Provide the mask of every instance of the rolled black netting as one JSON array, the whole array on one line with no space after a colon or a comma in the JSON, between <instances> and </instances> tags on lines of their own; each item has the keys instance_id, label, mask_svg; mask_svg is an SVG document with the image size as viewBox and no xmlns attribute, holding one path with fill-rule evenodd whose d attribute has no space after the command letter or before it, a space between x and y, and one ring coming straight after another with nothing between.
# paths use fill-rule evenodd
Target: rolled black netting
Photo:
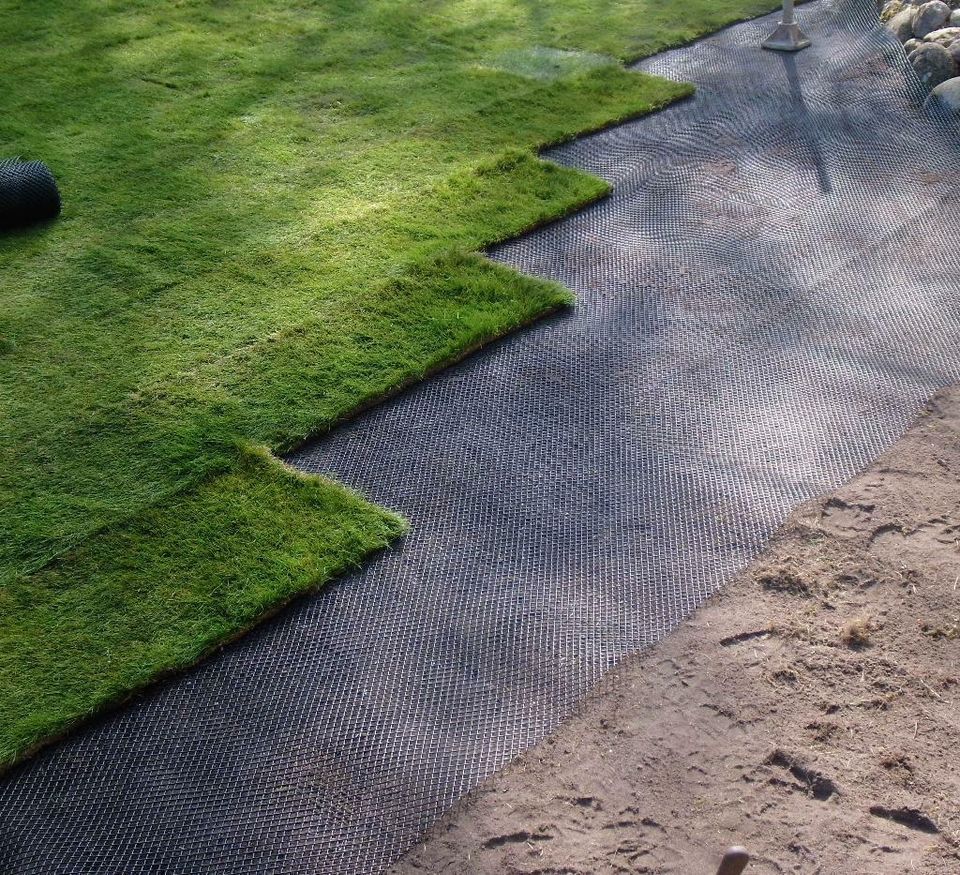
<instances>
[{"instance_id":1,"label":"rolled black netting","mask_svg":"<svg viewBox=\"0 0 960 875\"><path fill-rule=\"evenodd\" d=\"M61 209L61 198L55 179L47 165L40 161L23 161L19 159L0 160L0 230L22 227L57 217Z\"/></svg>"}]
</instances>

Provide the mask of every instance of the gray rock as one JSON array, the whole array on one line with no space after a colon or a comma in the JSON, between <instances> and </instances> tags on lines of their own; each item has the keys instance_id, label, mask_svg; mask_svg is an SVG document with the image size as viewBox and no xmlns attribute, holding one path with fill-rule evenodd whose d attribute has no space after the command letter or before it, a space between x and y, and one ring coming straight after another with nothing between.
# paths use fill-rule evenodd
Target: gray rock
<instances>
[{"instance_id":1,"label":"gray rock","mask_svg":"<svg viewBox=\"0 0 960 875\"><path fill-rule=\"evenodd\" d=\"M930 32L923 38L925 42L934 42L947 47L960 38L960 27L951 26L943 28Z\"/></svg>"},{"instance_id":2,"label":"gray rock","mask_svg":"<svg viewBox=\"0 0 960 875\"><path fill-rule=\"evenodd\" d=\"M960 40L952 44L947 50L953 59L958 71L960 71Z\"/></svg>"},{"instance_id":3,"label":"gray rock","mask_svg":"<svg viewBox=\"0 0 960 875\"><path fill-rule=\"evenodd\" d=\"M951 27L960 26L960 9L957 9L952 12L949 20L949 24Z\"/></svg>"},{"instance_id":4,"label":"gray rock","mask_svg":"<svg viewBox=\"0 0 960 875\"><path fill-rule=\"evenodd\" d=\"M932 0L918 8L913 24L913 35L918 38L922 38L931 32L944 27L949 20L951 13L950 7L941 0Z\"/></svg>"},{"instance_id":5,"label":"gray rock","mask_svg":"<svg viewBox=\"0 0 960 875\"><path fill-rule=\"evenodd\" d=\"M955 77L938 84L928 97L924 105L928 109L935 107L960 120L960 77Z\"/></svg>"},{"instance_id":6,"label":"gray rock","mask_svg":"<svg viewBox=\"0 0 960 875\"><path fill-rule=\"evenodd\" d=\"M912 8L907 8L898 13L886 23L887 29L903 44L913 37L913 24L916 14L916 10Z\"/></svg>"},{"instance_id":7,"label":"gray rock","mask_svg":"<svg viewBox=\"0 0 960 875\"><path fill-rule=\"evenodd\" d=\"M943 82L956 76L956 67L953 57L945 48L935 43L923 43L908 57L915 71L924 85L929 88L934 88Z\"/></svg>"},{"instance_id":8,"label":"gray rock","mask_svg":"<svg viewBox=\"0 0 960 875\"><path fill-rule=\"evenodd\" d=\"M907 53L908 57L918 48L923 44L923 42L914 38L909 40L905 43L903 47L905 52Z\"/></svg>"}]
</instances>

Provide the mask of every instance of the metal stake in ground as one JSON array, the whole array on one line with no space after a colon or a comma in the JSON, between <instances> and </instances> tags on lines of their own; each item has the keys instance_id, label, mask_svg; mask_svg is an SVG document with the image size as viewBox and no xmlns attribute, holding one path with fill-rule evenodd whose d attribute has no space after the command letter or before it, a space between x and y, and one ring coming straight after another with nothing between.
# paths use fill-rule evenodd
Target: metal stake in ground
<instances>
[{"instance_id":1,"label":"metal stake in ground","mask_svg":"<svg viewBox=\"0 0 960 875\"><path fill-rule=\"evenodd\" d=\"M783 0L783 9L782 18L776 29L762 44L763 48L772 50L794 52L809 46L811 42L801 30L794 20L794 0Z\"/></svg>"}]
</instances>

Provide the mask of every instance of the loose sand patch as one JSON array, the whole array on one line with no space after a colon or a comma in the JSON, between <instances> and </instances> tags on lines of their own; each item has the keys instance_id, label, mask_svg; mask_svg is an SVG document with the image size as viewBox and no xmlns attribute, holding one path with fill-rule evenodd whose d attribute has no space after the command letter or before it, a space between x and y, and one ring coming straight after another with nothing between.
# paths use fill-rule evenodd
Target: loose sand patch
<instances>
[{"instance_id":1,"label":"loose sand patch","mask_svg":"<svg viewBox=\"0 0 960 875\"><path fill-rule=\"evenodd\" d=\"M804 505L793 514L760 559L665 641L624 664L559 731L460 802L392 871L507 873L712 873L724 846L742 843L755 855L747 873L960 873L960 386L941 393L905 436L871 468L829 497Z\"/></svg>"}]
</instances>

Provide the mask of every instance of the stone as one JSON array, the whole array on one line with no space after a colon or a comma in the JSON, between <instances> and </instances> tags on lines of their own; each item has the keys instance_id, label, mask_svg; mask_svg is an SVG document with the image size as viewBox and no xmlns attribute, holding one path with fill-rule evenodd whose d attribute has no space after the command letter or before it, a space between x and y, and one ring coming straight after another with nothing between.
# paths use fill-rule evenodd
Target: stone
<instances>
[{"instance_id":1,"label":"stone","mask_svg":"<svg viewBox=\"0 0 960 875\"><path fill-rule=\"evenodd\" d=\"M880 18L883 23L888 21L901 11L903 10L906 4L901 0L888 0L883 5L881 9Z\"/></svg>"},{"instance_id":2,"label":"stone","mask_svg":"<svg viewBox=\"0 0 960 875\"><path fill-rule=\"evenodd\" d=\"M936 108L960 121L960 77L954 77L939 84L935 87L927 98L924 105L926 109Z\"/></svg>"},{"instance_id":3,"label":"stone","mask_svg":"<svg viewBox=\"0 0 960 875\"><path fill-rule=\"evenodd\" d=\"M913 37L922 38L931 32L944 27L949 20L951 13L950 7L941 0L933 0L919 7L913 22Z\"/></svg>"},{"instance_id":4,"label":"stone","mask_svg":"<svg viewBox=\"0 0 960 875\"><path fill-rule=\"evenodd\" d=\"M886 24L887 29L903 44L913 37L913 24L916 14L916 10L912 8L903 9L903 10L895 15Z\"/></svg>"},{"instance_id":5,"label":"stone","mask_svg":"<svg viewBox=\"0 0 960 875\"><path fill-rule=\"evenodd\" d=\"M923 43L908 57L921 82L928 88L934 88L943 82L956 76L956 67L953 57L945 48L935 43Z\"/></svg>"},{"instance_id":6,"label":"stone","mask_svg":"<svg viewBox=\"0 0 960 875\"><path fill-rule=\"evenodd\" d=\"M949 24L951 27L960 26L960 9L957 9L952 12L949 20Z\"/></svg>"},{"instance_id":7,"label":"stone","mask_svg":"<svg viewBox=\"0 0 960 875\"><path fill-rule=\"evenodd\" d=\"M923 42L914 38L907 41L903 46L904 50L908 56L912 54L916 49L923 45Z\"/></svg>"},{"instance_id":8,"label":"stone","mask_svg":"<svg viewBox=\"0 0 960 875\"><path fill-rule=\"evenodd\" d=\"M954 42L960 39L960 27L952 26L932 31L923 38L925 42L933 42L948 48Z\"/></svg>"},{"instance_id":9,"label":"stone","mask_svg":"<svg viewBox=\"0 0 960 875\"><path fill-rule=\"evenodd\" d=\"M960 41L956 41L947 49L953 59L958 71L960 71Z\"/></svg>"}]
</instances>

